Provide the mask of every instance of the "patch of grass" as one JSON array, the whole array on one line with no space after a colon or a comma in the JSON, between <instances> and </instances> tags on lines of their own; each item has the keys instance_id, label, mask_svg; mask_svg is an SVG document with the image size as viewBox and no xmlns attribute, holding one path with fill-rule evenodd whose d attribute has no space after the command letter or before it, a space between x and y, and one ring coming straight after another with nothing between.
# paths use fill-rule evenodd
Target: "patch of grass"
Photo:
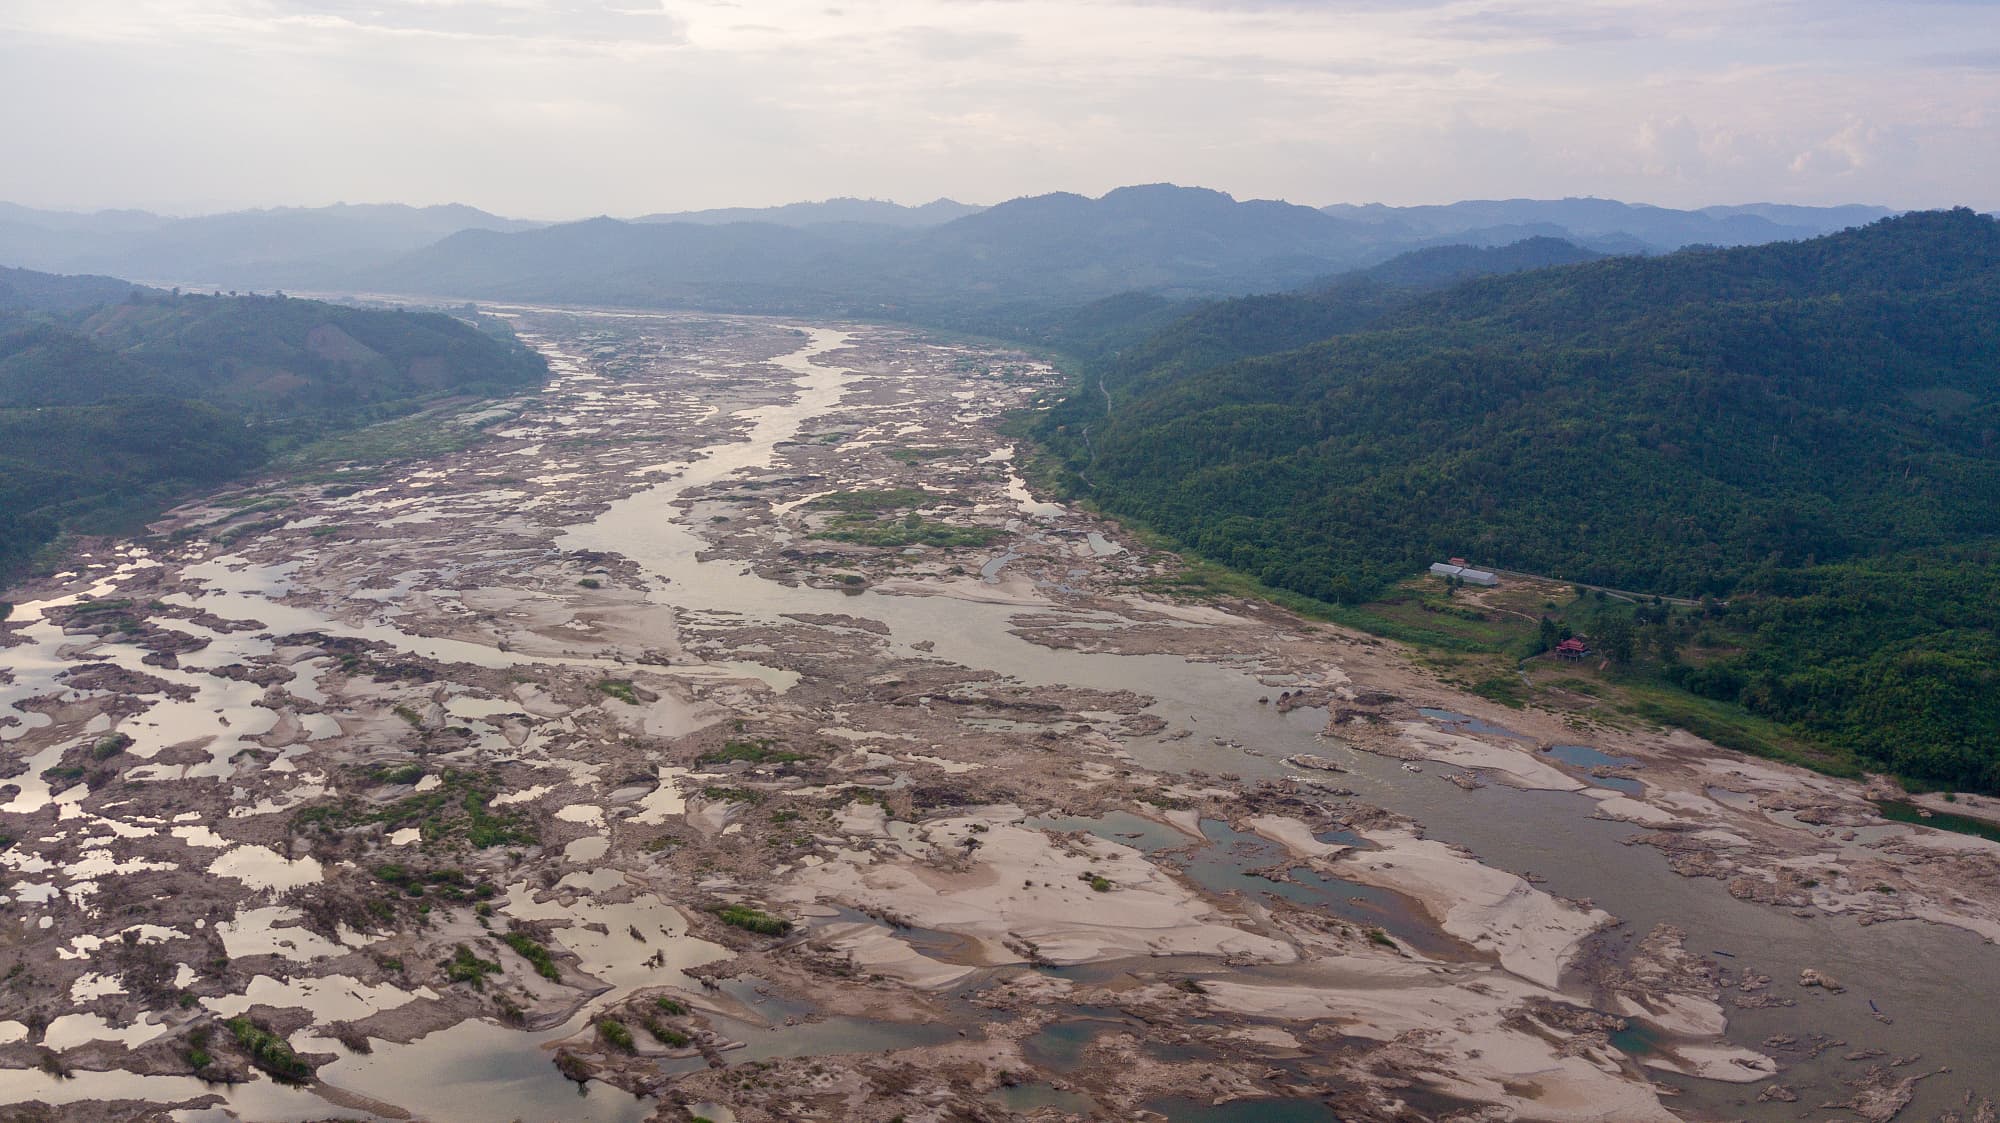
<instances>
[{"instance_id":1,"label":"patch of grass","mask_svg":"<svg viewBox=\"0 0 2000 1123\"><path fill-rule=\"evenodd\" d=\"M950 447L891 447L878 450L885 456L902 464L915 464L952 455L960 450Z\"/></svg>"},{"instance_id":2,"label":"patch of grass","mask_svg":"<svg viewBox=\"0 0 2000 1123\"><path fill-rule=\"evenodd\" d=\"M1367 939L1373 944L1394 950L1398 950L1398 946L1394 939L1387 934L1383 929L1376 927L1367 930Z\"/></svg>"},{"instance_id":3,"label":"patch of grass","mask_svg":"<svg viewBox=\"0 0 2000 1123\"><path fill-rule=\"evenodd\" d=\"M392 712L412 726L420 728L422 724L422 717L414 709L407 705L398 703L392 708Z\"/></svg>"},{"instance_id":4,"label":"patch of grass","mask_svg":"<svg viewBox=\"0 0 2000 1123\"><path fill-rule=\"evenodd\" d=\"M1795 764L1838 777L1859 779L1864 772L1849 755L1803 742L1777 724L1727 704L1686 694L1673 688L1645 683L1624 683L1626 700L1617 708L1651 723L1684 729L1719 746L1752 755Z\"/></svg>"},{"instance_id":5,"label":"patch of grass","mask_svg":"<svg viewBox=\"0 0 2000 1123\"><path fill-rule=\"evenodd\" d=\"M664 1024L653 1018L647 1017L641 1023L650 1035L663 1044L675 1048L682 1048L691 1043L691 1037L686 1033Z\"/></svg>"},{"instance_id":6,"label":"patch of grass","mask_svg":"<svg viewBox=\"0 0 2000 1123\"><path fill-rule=\"evenodd\" d=\"M924 519L913 512L903 519L883 521L864 515L839 515L826 528L812 534L811 538L884 548L897 548L915 545L950 548L987 546L1006 534L1002 529L984 526L961 526Z\"/></svg>"},{"instance_id":7,"label":"patch of grass","mask_svg":"<svg viewBox=\"0 0 2000 1123\"><path fill-rule=\"evenodd\" d=\"M448 414L456 411L430 410L322 438L300 446L284 457L278 466L293 470L327 467L342 462L357 461L378 463L408 458L429 458L463 450L480 439L480 432L474 428L444 423Z\"/></svg>"},{"instance_id":8,"label":"patch of grass","mask_svg":"<svg viewBox=\"0 0 2000 1123\"><path fill-rule=\"evenodd\" d=\"M1519 678L1506 675L1497 675L1475 683L1468 687L1469 692L1492 701L1517 709L1523 708L1528 701L1527 686Z\"/></svg>"},{"instance_id":9,"label":"patch of grass","mask_svg":"<svg viewBox=\"0 0 2000 1123\"><path fill-rule=\"evenodd\" d=\"M96 761L105 761L124 752L133 742L132 738L122 733L114 733L101 739L92 747L91 756Z\"/></svg>"},{"instance_id":10,"label":"patch of grass","mask_svg":"<svg viewBox=\"0 0 2000 1123\"><path fill-rule=\"evenodd\" d=\"M684 1003L668 996L657 996L654 1003L657 1009L670 1016L685 1016L690 1012L688 1006Z\"/></svg>"},{"instance_id":11,"label":"patch of grass","mask_svg":"<svg viewBox=\"0 0 2000 1123\"><path fill-rule=\"evenodd\" d=\"M313 1077L313 1069L295 1053L283 1037L245 1017L235 1017L224 1022L238 1043L248 1054L254 1064L282 1083L301 1083Z\"/></svg>"},{"instance_id":12,"label":"patch of grass","mask_svg":"<svg viewBox=\"0 0 2000 1123\"><path fill-rule=\"evenodd\" d=\"M502 969L497 962L481 959L466 944L460 943L456 947L453 957L443 964L448 980L453 983L468 982L476 989L483 990L485 976L500 973Z\"/></svg>"},{"instance_id":13,"label":"patch of grass","mask_svg":"<svg viewBox=\"0 0 2000 1123\"><path fill-rule=\"evenodd\" d=\"M791 921L748 906L738 905L727 905L716 910L716 914L723 923L762 935L781 936L788 934L793 926Z\"/></svg>"},{"instance_id":14,"label":"patch of grass","mask_svg":"<svg viewBox=\"0 0 2000 1123\"><path fill-rule=\"evenodd\" d=\"M605 679L596 683L596 689L609 696L632 705L640 705L640 700L632 683L628 680Z\"/></svg>"},{"instance_id":15,"label":"patch of grass","mask_svg":"<svg viewBox=\"0 0 2000 1123\"><path fill-rule=\"evenodd\" d=\"M721 748L704 754L697 758L697 764L712 764L745 761L752 763L788 763L807 759L804 754L789 750L774 748L775 741L767 739L756 741L727 741Z\"/></svg>"},{"instance_id":16,"label":"patch of grass","mask_svg":"<svg viewBox=\"0 0 2000 1123\"><path fill-rule=\"evenodd\" d=\"M630 1054L636 1051L635 1041L630 1029L616 1018L607 1016L597 1020L596 1027L598 1036L610 1047L620 1052Z\"/></svg>"},{"instance_id":17,"label":"patch of grass","mask_svg":"<svg viewBox=\"0 0 2000 1123\"><path fill-rule=\"evenodd\" d=\"M578 581L578 586L588 589L595 590L602 587L601 581L593 577L585 577Z\"/></svg>"},{"instance_id":18,"label":"patch of grass","mask_svg":"<svg viewBox=\"0 0 2000 1123\"><path fill-rule=\"evenodd\" d=\"M281 516L232 526L212 536L212 541L219 545L231 545L241 540L281 528L288 520Z\"/></svg>"},{"instance_id":19,"label":"patch of grass","mask_svg":"<svg viewBox=\"0 0 2000 1123\"><path fill-rule=\"evenodd\" d=\"M704 799L717 802L748 803L754 804L761 801L762 797L760 793L746 788L729 786L706 786L700 791Z\"/></svg>"},{"instance_id":20,"label":"patch of grass","mask_svg":"<svg viewBox=\"0 0 2000 1123\"><path fill-rule=\"evenodd\" d=\"M379 765L369 770L368 777L378 783L392 785L412 785L419 781L426 773L426 767L415 762L398 766Z\"/></svg>"},{"instance_id":21,"label":"patch of grass","mask_svg":"<svg viewBox=\"0 0 2000 1123\"><path fill-rule=\"evenodd\" d=\"M377 824L391 830L409 826L419 827L423 841L433 844L460 835L475 849L510 844L534 845L539 839L534 824L517 813L491 811L489 803L497 792L490 776L454 770L441 774L439 787L416 793L377 808L354 799L309 805L295 813L290 826L295 832L316 829L335 830Z\"/></svg>"},{"instance_id":22,"label":"patch of grass","mask_svg":"<svg viewBox=\"0 0 2000 1123\"><path fill-rule=\"evenodd\" d=\"M552 981L560 981L561 973L553 955L547 947L525 932L511 931L500 937L506 945L531 963L537 974Z\"/></svg>"},{"instance_id":23,"label":"patch of grass","mask_svg":"<svg viewBox=\"0 0 2000 1123\"><path fill-rule=\"evenodd\" d=\"M422 897L430 890L435 890L439 896L451 901L484 900L498 895L498 887L490 881L470 879L463 871L453 868L418 870L396 863L383 863L371 871L378 880L402 890L409 897Z\"/></svg>"},{"instance_id":24,"label":"patch of grass","mask_svg":"<svg viewBox=\"0 0 2000 1123\"><path fill-rule=\"evenodd\" d=\"M52 792L58 793L82 781L86 771L80 766L53 766L43 770L39 777L49 786Z\"/></svg>"},{"instance_id":25,"label":"patch of grass","mask_svg":"<svg viewBox=\"0 0 2000 1123\"><path fill-rule=\"evenodd\" d=\"M837 511L852 514L873 514L959 502L955 497L921 488L897 488L838 492L818 497L805 504L810 509Z\"/></svg>"},{"instance_id":26,"label":"patch of grass","mask_svg":"<svg viewBox=\"0 0 2000 1123\"><path fill-rule=\"evenodd\" d=\"M189 1031L186 1037L185 1059L198 1075L214 1063L214 1058L207 1048L213 1033L208 1026L197 1026Z\"/></svg>"}]
</instances>

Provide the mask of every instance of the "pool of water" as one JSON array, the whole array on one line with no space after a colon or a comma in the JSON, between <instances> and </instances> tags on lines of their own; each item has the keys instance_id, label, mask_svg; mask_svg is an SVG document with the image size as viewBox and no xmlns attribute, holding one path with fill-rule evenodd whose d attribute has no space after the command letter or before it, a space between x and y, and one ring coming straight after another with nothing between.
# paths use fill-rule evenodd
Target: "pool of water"
<instances>
[{"instance_id":1,"label":"pool of water","mask_svg":"<svg viewBox=\"0 0 2000 1123\"><path fill-rule=\"evenodd\" d=\"M1468 952L1464 945L1439 931L1425 913L1411 901L1391 891L1329 876L1311 867L1297 864L1283 847L1260 836L1236 830L1217 820L1202 820L1201 827L1210 844L1193 852L1185 863L1189 877L1204 888L1215 893L1239 893L1252 898L1281 898L1349 921L1364 928L1381 928L1404 944L1423 953L1448 958L1463 958ZM1249 871L1276 868L1284 871L1291 881L1274 881Z\"/></svg>"},{"instance_id":2,"label":"pool of water","mask_svg":"<svg viewBox=\"0 0 2000 1123\"><path fill-rule=\"evenodd\" d=\"M1083 1015L1052 1022L1037 1033L1022 1042L1022 1055L1044 1069L1067 1075L1079 1071L1085 1053L1096 1038L1115 1030L1140 1028L1138 1024L1122 1018L1116 1010L1108 1008L1074 1007L1073 1011Z\"/></svg>"},{"instance_id":3,"label":"pool of water","mask_svg":"<svg viewBox=\"0 0 2000 1123\"><path fill-rule=\"evenodd\" d=\"M1421 715L1439 723L1457 726L1466 732L1503 737L1523 741L1534 742L1534 738L1465 714L1433 707L1419 707Z\"/></svg>"},{"instance_id":4,"label":"pool of water","mask_svg":"<svg viewBox=\"0 0 2000 1123\"><path fill-rule=\"evenodd\" d=\"M1023 825L1031 829L1065 832L1083 832L1148 853L1160 850L1191 845L1197 841L1179 830L1164 823L1124 811L1114 811L1098 817L1060 816L1038 816L1026 820Z\"/></svg>"},{"instance_id":5,"label":"pool of water","mask_svg":"<svg viewBox=\"0 0 2000 1123\"><path fill-rule=\"evenodd\" d=\"M2000 824L1966 816L1931 810L1906 801L1877 800L1874 804L1883 817L1892 821L1915 824L1935 829L1970 835L2000 842Z\"/></svg>"},{"instance_id":6,"label":"pool of water","mask_svg":"<svg viewBox=\"0 0 2000 1123\"><path fill-rule=\"evenodd\" d=\"M1714 879L1682 879L1651 847L1623 845L1638 828L1593 818L1596 801L1568 793L1518 791L1498 784L1469 792L1403 772L1396 761L1355 753L1341 781L1363 800L1422 822L1427 836L1465 847L1498 869L1542 875L1550 892L1591 900L1626 920L1626 934L1669 921L1690 931L1690 948L1732 950L1745 966L1785 981L1810 965L1849 983L1847 994L1803 993L1796 1009L1731 1011L1730 1038L1752 1046L1771 1033L1831 1032L1859 1048L1878 1047L1956 1071L1920 1084L1909 1118L1931 1117L1981 1082L2000 1031L2000 977L1993 948L1970 933L1912 922L1862 927L1844 918L1800 917L1734 898ZM771 467L778 444L839 404L856 374L811 360L845 342L842 333L814 331L805 347L776 361L796 379L793 399L747 412L750 435L696 451L665 482L616 503L602 517L570 529L556 545L622 553L656 579L648 598L683 610L733 612L771 621L785 613L849 613L885 622L892 652L910 658L938 658L1037 684L1134 691L1155 699L1147 712L1199 737L1139 739L1128 748L1139 765L1169 771L1236 772L1251 781L1284 775L1283 755L1324 751L1325 711L1302 708L1283 715L1254 701L1268 692L1249 663L1053 650L1030 643L1012 630L1020 604L1004 599L897 595L872 588L852 598L839 591L785 586L757 577L737 561L700 561L705 545L675 504L687 491L746 469ZM581 1099L550 1067L538 1036L494 1027L467 1031L467 1048L484 1047L505 1060L489 1071L452 1039L373 1079L329 1080L399 1101L404 1088L421 1093L430 1073L463 1061L481 1080L451 1083L450 1105L461 1117L471 1104L495 1118L563 1108L548 1118L631 1118L614 1089L597 1088ZM223 615L259 618L276 630L317 630L378 639L436 658L503 666L529 657L398 633L384 624L329 626L325 616L274 605L283 567L204 573L214 592L193 602ZM1289 885L1248 877L1244 868L1282 862L1275 846L1206 832L1195 864L1214 885L1357 910L1375 906L1368 889L1326 879ZM827 1022L775 1032L749 1027L769 1042L767 1055L887 1047L914 1039L907 1027ZM1768 1121L1792 1119L1786 1104L1743 1104L1740 1088L1677 1079L1688 1090L1680 1109ZM1815 1062L1795 1063L1784 1077L1805 1099L1844 1099L1837 1049ZM1144 850L1195 841L1137 817L1079 826ZM1426 709L1424 717L1470 732L1529 741L1519 733L1448 710ZM1293 1119L1278 1112L1318 1108L1251 1103L1248 1116L1212 1115L1200 1104L1175 1119ZM36 776L51 758L16 780L31 811L50 798ZM17 674L32 675L45 646L39 642L10 650ZM285 1093L285 1103L317 1104L312 1118L340 1115L308 1093ZM365 1058L347 1058L328 1069L366 1078ZM47 1080L9 1073L0 1096ZM219 639L197 663L229 657L230 645ZM1897 1020L1892 1028L1870 1017L1870 997ZM714 664L716 674L755 675L756 667ZM2 736L18 736L37 716L23 714ZM773 690L789 685L783 674L762 676ZM516 1090L516 1076L539 1085ZM1227 742L1258 748L1255 757ZM21 688L0 689L0 703Z\"/></svg>"},{"instance_id":7,"label":"pool of water","mask_svg":"<svg viewBox=\"0 0 2000 1123\"><path fill-rule=\"evenodd\" d=\"M1069 1114L1090 1115L1098 1109L1095 1100L1077 1093L1058 1089L1046 1083L1033 1083L1002 1087L987 1096L988 1102L1006 1111L1025 1114L1049 1107Z\"/></svg>"},{"instance_id":8,"label":"pool of water","mask_svg":"<svg viewBox=\"0 0 2000 1123\"><path fill-rule=\"evenodd\" d=\"M1640 763L1634 758L1612 755L1590 747L1578 745L1554 745L1545 750L1546 755L1565 764L1587 771L1597 767L1626 768ZM1592 776L1590 782L1595 786L1636 794L1643 790L1643 784L1638 780L1620 777Z\"/></svg>"},{"instance_id":9,"label":"pool of water","mask_svg":"<svg viewBox=\"0 0 2000 1123\"><path fill-rule=\"evenodd\" d=\"M1639 932L1668 921L1691 931L1691 945L1754 950L1757 969L1783 981L1808 965L1871 981L1877 998L1900 1017L1893 1031L1870 1018L1865 1002L1803 1002L1799 1008L1733 1011L1730 1038L1753 1047L1765 1036L1821 1028L1855 1042L1873 1042L1969 1073L1983 1067L1986 1054L1971 1043L2000 1039L2000 979L1988 944L1966 931L1916 924L1861 926L1841 918L1802 918L1734 898L1715 880L1681 878L1653 848L1622 845L1638 829L1593 818L1597 802L1575 794L1521 791L1497 784L1470 793L1405 773L1396 761L1355 753L1343 782L1363 800L1422 822L1428 836L1465 847L1498 869L1542 875L1550 892L1595 901ZM560 546L620 552L660 579L650 597L771 620L791 612L852 613L888 624L891 651L914 658L933 657L1011 677L1022 683L1133 691L1155 699L1148 712L1197 737L1140 739L1127 747L1140 766L1174 772L1196 769L1237 772L1249 780L1282 776L1285 754L1324 751L1325 711L1303 707L1283 714L1254 700L1268 693L1249 665L1191 660L1171 655L1115 655L1036 646L1013 631L1018 603L952 597L899 595L871 587L859 597L762 580L732 561L701 562L705 542L682 524L673 502L686 487L745 467L769 467L773 441L840 402L847 374L830 366L800 370L798 398L759 413L757 434L672 482L616 503L592 523L570 529ZM1737 1088L1695 1081L1679 1104L1751 1119L1790 1120L1784 1105L1737 1105ZM1841 1098L1840 1070L1829 1057L1787 1073L1803 1097ZM1913 1110L1937 1112L1971 1086L1961 1075L1921 1083ZM1424 716L1471 732L1528 741L1523 734L1452 711L1432 708ZM1261 758L1215 740L1257 747ZM1986 996L1968 1003L1967 987Z\"/></svg>"}]
</instances>

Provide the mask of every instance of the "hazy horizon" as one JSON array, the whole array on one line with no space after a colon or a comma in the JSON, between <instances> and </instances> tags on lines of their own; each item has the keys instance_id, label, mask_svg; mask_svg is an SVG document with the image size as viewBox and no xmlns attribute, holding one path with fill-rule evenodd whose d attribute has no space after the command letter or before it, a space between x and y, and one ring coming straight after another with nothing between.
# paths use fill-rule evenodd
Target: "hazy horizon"
<instances>
[{"instance_id":1,"label":"hazy horizon","mask_svg":"<svg viewBox=\"0 0 2000 1123\"><path fill-rule=\"evenodd\" d=\"M678 0L15 0L0 11L0 94L12 108L1 124L0 198L47 210L132 208L179 215L361 199L468 204L497 214L549 220L853 197L991 202L1063 189L1094 196L1123 184L1157 182L1215 185L1239 197L1407 205L1481 199L1593 196L1682 208L1738 202L2000 207L2000 6L1979 3L1828 0L1758 4L1608 0L1549 7L1487 0L1116 0L1079 6L1039 0L909 0L828 7L787 0L744 5Z\"/></svg>"},{"instance_id":2,"label":"hazy horizon","mask_svg":"<svg viewBox=\"0 0 2000 1123\"><path fill-rule=\"evenodd\" d=\"M390 199L347 200L337 199L322 203L273 203L214 210L177 212L140 206L85 208L39 206L0 196L0 205L10 204L41 212L83 215L120 212L147 213L164 219L190 219L232 214L267 213L347 207L408 207L414 209L468 207L504 219L554 225L598 219L631 220L659 214L686 213L721 210L759 210L847 201L891 204L915 209L935 202L951 202L985 209L1023 198L1066 193L1063 188L988 201L960 199L943 196L918 200L846 195L788 199L773 203L729 204L703 208L661 208L617 214L604 213L553 215L517 214L499 211L457 198L421 203ZM1173 184L1178 187L1222 191L1240 202L1278 201L1317 209L1334 205L1403 207L1448 206L1457 203L1506 202L1527 199L1542 201L1586 199L1686 211L1771 204L1825 207L1861 206L1903 211L1941 209L1974 204L1949 203L1931 207L1902 207L1869 199L1845 199L1830 203L1789 204L1775 199L1743 199L1691 204L1682 208L1647 200L1591 195L1512 196L1470 195L1405 203L1387 203L1380 200L1310 200L1252 197L1205 184ZM1137 183L1114 186L1111 191L1126 187L1151 186ZM1096 198L1106 193L1066 192Z\"/></svg>"}]
</instances>

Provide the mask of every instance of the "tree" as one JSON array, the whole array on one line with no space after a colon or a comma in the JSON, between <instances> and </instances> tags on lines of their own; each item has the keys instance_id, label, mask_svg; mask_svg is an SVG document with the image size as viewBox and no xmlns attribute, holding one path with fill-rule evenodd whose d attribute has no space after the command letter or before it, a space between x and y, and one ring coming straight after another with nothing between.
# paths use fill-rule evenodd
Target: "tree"
<instances>
[{"instance_id":1,"label":"tree","mask_svg":"<svg viewBox=\"0 0 2000 1123\"><path fill-rule=\"evenodd\" d=\"M1653 632L1651 637L1654 648L1661 663L1670 665L1679 661L1680 637L1670 622L1663 622Z\"/></svg>"},{"instance_id":2,"label":"tree","mask_svg":"<svg viewBox=\"0 0 2000 1123\"><path fill-rule=\"evenodd\" d=\"M1539 645L1538 650L1543 651L1551 650L1561 641L1560 628L1552 618L1545 615L1540 619L1538 641Z\"/></svg>"},{"instance_id":3,"label":"tree","mask_svg":"<svg viewBox=\"0 0 2000 1123\"><path fill-rule=\"evenodd\" d=\"M1604 618L1599 625L1599 640L1612 661L1620 665L1629 664L1634 657L1635 641L1633 625L1629 618L1621 615L1612 615Z\"/></svg>"}]
</instances>

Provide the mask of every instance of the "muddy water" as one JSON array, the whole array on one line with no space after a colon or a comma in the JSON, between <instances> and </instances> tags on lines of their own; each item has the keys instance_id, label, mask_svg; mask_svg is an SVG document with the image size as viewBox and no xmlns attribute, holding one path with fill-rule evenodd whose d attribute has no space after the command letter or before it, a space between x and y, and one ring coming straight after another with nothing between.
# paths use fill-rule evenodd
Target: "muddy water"
<instances>
[{"instance_id":1,"label":"muddy water","mask_svg":"<svg viewBox=\"0 0 2000 1123\"><path fill-rule=\"evenodd\" d=\"M1681 879L1652 848L1622 845L1637 829L1589 818L1596 802L1580 795L1518 791L1494 785L1471 792L1316 738L1325 712L1301 710L1284 716L1254 700L1268 691L1246 666L1162 656L1091 654L1038 647L1011 633L1011 617L1034 608L1033 591L1015 584L966 582L947 597L792 588L758 578L737 561L698 561L705 544L677 502L701 487L775 466L775 450L838 405L857 376L837 363L845 334L811 328L801 349L773 361L796 382L793 400L742 412L750 433L699 451L660 483L565 534L560 546L618 552L666 581L650 599L686 611L733 612L768 621L787 613L849 613L885 622L898 653L991 670L1027 683L1135 691L1159 699L1150 710L1193 738L1139 740L1132 754L1148 767L1234 772L1252 778L1285 774L1280 758L1298 750L1336 756L1352 771L1341 779L1364 799L1419 820L1431 836L1465 846L1496 867L1541 875L1552 893L1592 899L1628 922L1613 943L1668 921L1689 930L1691 951L1734 953L1722 963L1774 976L1774 992L1799 999L1796 1009L1731 1011L1731 1038L1753 1047L1769 1034L1829 1033L1850 1043L1786 1073L1806 1104L1843 1099L1841 1053L1869 1047L1924 1056L1921 1070L1949 1064L1956 1073L1922 1083L1909 1117L1929 1118L1969 1088L1984 1085L2000 1031L2000 978L1993 949L1969 933L1911 922L1863 927L1845 919L1805 919L1731 898L1718 881ZM622 1120L642 1117L648 1105L601 1085L582 1097L548 1065L546 1043L583 1022L535 1035L474 1021L401 1047L378 1042L373 1057L344 1057L322 1073L330 1083L443 1115L497 1118ZM212 592L189 603L225 617L262 620L275 633L312 630L379 640L433 658L495 666L530 661L585 663L403 633L385 620L350 623L272 601L286 591L286 567L213 564L194 573ZM254 728L238 722L221 732L213 713L260 715L228 680L190 673L196 704L148 714L164 727L134 729L139 756L198 731L218 734L217 756ZM37 1072L0 1072L0 1101L111 1096L173 1101L203 1092L199 1081L94 1073L60 1084ZM40 717L10 709L68 664L52 656L64 639L54 626L35 625L7 656L18 680L0 690L0 714L17 718L0 738L17 736ZM752 1040L771 1055L881 1048L903 1042L860 1025L825 1023L820 1028L765 1031ZM307 1093L259 1082L228 1091L229 1108L256 1119L355 1117ZM1772 1121L1797 1118L1796 1106L1740 1104L1757 1090L1683 1079L1682 1110ZM190 664L229 662L254 645L255 633L211 633L185 622L173 625L214 639ZM668 979L624 975L624 948L573 947L619 989ZM31 761L12 809L31 810L52 798L37 777L52 757ZM1808 965L1847 983L1845 995L1798 989L1789 983ZM783 690L791 673L744 663L714 663L716 675L754 675ZM1051 505L1022 512L1038 519L1068 517ZM1892 1027L1870 1017L1869 999L1896 1020ZM610 933L625 933L624 917L603 918ZM656 920L652 900L629 906ZM1265 755L1214 743L1217 736ZM1117 617L1081 620L1116 627Z\"/></svg>"},{"instance_id":2,"label":"muddy water","mask_svg":"<svg viewBox=\"0 0 2000 1123\"><path fill-rule=\"evenodd\" d=\"M928 640L939 659L1007 675L1027 684L1070 684L1103 690L1133 690L1158 699L1150 711L1198 737L1141 741L1131 751L1147 767L1238 772L1249 778L1284 774L1279 758L1296 751L1340 752L1362 799L1418 819L1432 837L1465 846L1494 867L1541 875L1553 893L1592 900L1627 921L1611 939L1634 939L1659 922L1687 928L1691 951L1733 951L1729 965L1772 975L1777 993L1799 999L1797 1008L1731 1011L1731 1039L1754 1046L1768 1035L1821 1032L1896 1055L1922 1053L1925 1067L1950 1064L1956 1073L1921 1083L1914 1111L1934 1112L1985 1081L2000 1030L2000 980L1994 948L1967 932L1913 922L1865 927L1841 918L1804 919L1732 898L1718 881L1682 879L1650 847L1622 845L1637 829L1590 818L1596 802L1580 795L1519 791L1495 785L1467 793L1430 775L1405 773L1393 761L1337 750L1314 736L1327 719L1324 711L1300 710L1285 716L1253 703L1264 691L1249 669L1164 655L1093 654L1035 646L1010 632L1010 618L1028 607L1012 589L959 589L950 598L790 587L758 578L737 561L698 561L704 545L675 505L686 493L739 472L773 469L775 448L841 402L845 386L858 377L837 364L841 333L810 328L806 347L776 362L798 376L793 401L750 411L750 437L713 448L680 475L617 503L591 523L571 529L560 545L621 553L668 583L650 595L655 602L773 620L786 612L851 613L885 622L900 653L921 658L911 645ZM1742 1087L1685 1080L1681 1109L1771 1120L1794 1118L1787 1105L1748 1103ZM1837 1050L1791 1068L1785 1079L1816 1102L1847 1098L1834 1080L1845 1071ZM1792 986L1801 967L1818 967L1849 984L1842 996ZM1869 999L1896 1019L1892 1027L1870 1017ZM1213 743L1214 736L1259 750L1263 757Z\"/></svg>"}]
</instances>

